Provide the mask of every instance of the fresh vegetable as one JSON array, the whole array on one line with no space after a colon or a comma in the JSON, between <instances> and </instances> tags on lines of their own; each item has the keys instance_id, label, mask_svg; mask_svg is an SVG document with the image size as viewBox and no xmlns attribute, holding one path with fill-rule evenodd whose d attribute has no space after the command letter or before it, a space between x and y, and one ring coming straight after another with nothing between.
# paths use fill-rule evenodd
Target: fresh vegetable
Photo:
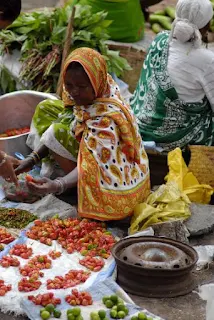
<instances>
[{"instance_id":1,"label":"fresh vegetable","mask_svg":"<svg viewBox=\"0 0 214 320\"><path fill-rule=\"evenodd\" d=\"M48 255L54 260L55 260L61 257L62 253L58 251L50 251Z\"/></svg>"},{"instance_id":2,"label":"fresh vegetable","mask_svg":"<svg viewBox=\"0 0 214 320\"><path fill-rule=\"evenodd\" d=\"M8 268L12 266L13 267L19 267L20 263L18 259L14 257L10 256L3 256L1 260L0 261L0 265L4 268Z\"/></svg>"},{"instance_id":3,"label":"fresh vegetable","mask_svg":"<svg viewBox=\"0 0 214 320\"><path fill-rule=\"evenodd\" d=\"M38 277L43 277L44 275L44 273L40 271L40 270L36 265L36 267L32 265L28 265L28 264L23 267L19 268L19 271L21 275L26 277L27 276L37 280L40 278Z\"/></svg>"},{"instance_id":4,"label":"fresh vegetable","mask_svg":"<svg viewBox=\"0 0 214 320\"><path fill-rule=\"evenodd\" d=\"M76 289L73 289L71 292L71 294L66 296L65 299L66 302L72 306L80 306L80 305L84 306L88 306L93 304L93 301L91 296L90 293L86 292L80 292Z\"/></svg>"},{"instance_id":5,"label":"fresh vegetable","mask_svg":"<svg viewBox=\"0 0 214 320\"><path fill-rule=\"evenodd\" d=\"M20 50L21 54L22 69L20 75L22 85L24 89L27 84L30 89L46 92L56 92L56 87L59 76L63 49L64 45L67 25L71 15L72 9L71 0L63 7L56 8L53 10L45 10L38 12L22 13L10 27L0 32L1 50L2 54L11 52L14 48ZM77 4L76 9L74 23L74 30L72 36L72 50L84 46L96 49L102 53L107 62L109 72L115 72L118 76L122 74L124 70L130 70L130 66L126 60L119 56L119 52L109 50L106 41L109 37L107 29L111 22L106 19L108 12L100 12L93 14L90 6L85 5L83 6ZM12 85L6 90L14 89ZM3 91L7 89L2 87Z\"/></svg>"},{"instance_id":6,"label":"fresh vegetable","mask_svg":"<svg viewBox=\"0 0 214 320\"><path fill-rule=\"evenodd\" d=\"M35 280L32 278L26 279L28 278L25 278L21 279L18 283L18 288L20 292L29 292L34 291L39 289L42 284L40 281L36 280Z\"/></svg>"},{"instance_id":7,"label":"fresh vegetable","mask_svg":"<svg viewBox=\"0 0 214 320\"><path fill-rule=\"evenodd\" d=\"M51 314L53 313L57 305L61 304L61 300L60 299L55 297L53 293L49 292L44 294L39 294L35 296L31 295L32 296L28 296L28 300L29 300L33 303L38 306L42 306L46 308L42 309L47 311ZM40 312L42 312L41 310Z\"/></svg>"},{"instance_id":8,"label":"fresh vegetable","mask_svg":"<svg viewBox=\"0 0 214 320\"><path fill-rule=\"evenodd\" d=\"M165 8L165 14L168 16L173 20L175 19L175 8L168 6L166 7Z\"/></svg>"},{"instance_id":9,"label":"fresh vegetable","mask_svg":"<svg viewBox=\"0 0 214 320\"><path fill-rule=\"evenodd\" d=\"M43 277L44 275L42 271L41 273L41 270L50 269L52 265L52 262L47 256L43 255L38 255L40 256L36 256L29 260L27 264L24 266L19 268L20 274L26 277L27 276L34 280L38 280L39 277Z\"/></svg>"},{"instance_id":10,"label":"fresh vegetable","mask_svg":"<svg viewBox=\"0 0 214 320\"><path fill-rule=\"evenodd\" d=\"M60 310L54 309L53 314L54 317L58 319L59 318L60 318L62 314Z\"/></svg>"},{"instance_id":11,"label":"fresh vegetable","mask_svg":"<svg viewBox=\"0 0 214 320\"><path fill-rule=\"evenodd\" d=\"M102 300L105 306L109 309L111 309L110 311L110 315L112 319L123 319L129 314L129 310L124 303L122 299L120 299L117 295L114 295L110 296L104 296Z\"/></svg>"},{"instance_id":12,"label":"fresh vegetable","mask_svg":"<svg viewBox=\"0 0 214 320\"><path fill-rule=\"evenodd\" d=\"M10 137L11 136L15 136L27 133L29 133L30 129L29 127L23 127L25 128L13 129L9 129L5 131L6 132L0 134L0 138Z\"/></svg>"},{"instance_id":13,"label":"fresh vegetable","mask_svg":"<svg viewBox=\"0 0 214 320\"><path fill-rule=\"evenodd\" d=\"M72 309L67 310L67 320L83 320L83 318L81 314L81 309L79 307L75 307Z\"/></svg>"},{"instance_id":14,"label":"fresh vegetable","mask_svg":"<svg viewBox=\"0 0 214 320\"><path fill-rule=\"evenodd\" d=\"M54 302L50 303L44 308L51 314L52 314L55 308L55 305L52 303ZM53 301L53 298L52 299Z\"/></svg>"},{"instance_id":15,"label":"fresh vegetable","mask_svg":"<svg viewBox=\"0 0 214 320\"><path fill-rule=\"evenodd\" d=\"M143 312L139 312L138 315L133 316L131 319L132 320L156 320L151 317L147 317L147 315Z\"/></svg>"},{"instance_id":16,"label":"fresh vegetable","mask_svg":"<svg viewBox=\"0 0 214 320\"><path fill-rule=\"evenodd\" d=\"M7 292L11 291L12 290L12 286L10 285L5 285L5 284L4 280L0 280L0 297L5 296Z\"/></svg>"},{"instance_id":17,"label":"fresh vegetable","mask_svg":"<svg viewBox=\"0 0 214 320\"><path fill-rule=\"evenodd\" d=\"M31 175L27 174L26 173L25 180L28 182L32 182L33 181L33 177Z\"/></svg>"},{"instance_id":18,"label":"fresh vegetable","mask_svg":"<svg viewBox=\"0 0 214 320\"><path fill-rule=\"evenodd\" d=\"M41 317L43 320L47 320L50 319L51 316L49 312L45 310L41 313Z\"/></svg>"},{"instance_id":19,"label":"fresh vegetable","mask_svg":"<svg viewBox=\"0 0 214 320\"><path fill-rule=\"evenodd\" d=\"M170 30L171 28L171 19L169 17L163 16L152 14L151 16L150 14L149 20L151 24L151 25L155 23L158 23L162 28L166 30Z\"/></svg>"},{"instance_id":20,"label":"fresh vegetable","mask_svg":"<svg viewBox=\"0 0 214 320\"><path fill-rule=\"evenodd\" d=\"M21 209L9 208L0 208L0 225L1 225L7 228L23 229L23 228L36 219L37 219L37 217L29 212ZM1 228L0 230L0 240L1 238ZM1 244L1 239L0 242Z\"/></svg>"},{"instance_id":21,"label":"fresh vegetable","mask_svg":"<svg viewBox=\"0 0 214 320\"><path fill-rule=\"evenodd\" d=\"M153 12L155 13L150 15L150 20L151 28L153 31L153 32L157 34L163 30L171 30L172 23L175 18L175 8L170 6L166 6L164 10Z\"/></svg>"},{"instance_id":22,"label":"fresh vegetable","mask_svg":"<svg viewBox=\"0 0 214 320\"><path fill-rule=\"evenodd\" d=\"M24 259L29 259L30 255L31 257L33 253L33 251L31 247L27 247L27 245L23 244L19 244L15 245L10 251L10 254L13 255L19 256Z\"/></svg>"},{"instance_id":23,"label":"fresh vegetable","mask_svg":"<svg viewBox=\"0 0 214 320\"><path fill-rule=\"evenodd\" d=\"M8 244L15 240L15 239L6 229L2 228L0 228L0 243L3 244Z\"/></svg>"},{"instance_id":24,"label":"fresh vegetable","mask_svg":"<svg viewBox=\"0 0 214 320\"><path fill-rule=\"evenodd\" d=\"M153 25L152 23L152 28L153 32L157 34L161 32L163 30L161 26L159 25L161 24L155 23Z\"/></svg>"},{"instance_id":25,"label":"fresh vegetable","mask_svg":"<svg viewBox=\"0 0 214 320\"><path fill-rule=\"evenodd\" d=\"M53 280L47 280L47 288L48 290L57 289L65 289L77 286L78 285L85 282L88 278L90 276L90 272L86 272L82 270L70 270L64 277L60 276L56 276Z\"/></svg>"},{"instance_id":26,"label":"fresh vegetable","mask_svg":"<svg viewBox=\"0 0 214 320\"><path fill-rule=\"evenodd\" d=\"M104 261L98 258L87 256L87 257L79 261L80 264L84 266L88 269L92 271L96 272L100 271L103 267L105 263L104 262Z\"/></svg>"},{"instance_id":27,"label":"fresh vegetable","mask_svg":"<svg viewBox=\"0 0 214 320\"><path fill-rule=\"evenodd\" d=\"M58 218L45 221L36 220L33 227L30 228L27 232L27 236L32 239L37 240L44 244L51 245L53 240L57 240L60 245L70 253L77 251L83 255L87 257L93 257L98 256L105 259L109 257L111 253L111 249L115 242L115 240L111 233L107 232L104 224L96 222L92 222L86 219L81 220L69 218L64 220ZM99 262L99 269L102 263L101 259Z\"/></svg>"}]
</instances>

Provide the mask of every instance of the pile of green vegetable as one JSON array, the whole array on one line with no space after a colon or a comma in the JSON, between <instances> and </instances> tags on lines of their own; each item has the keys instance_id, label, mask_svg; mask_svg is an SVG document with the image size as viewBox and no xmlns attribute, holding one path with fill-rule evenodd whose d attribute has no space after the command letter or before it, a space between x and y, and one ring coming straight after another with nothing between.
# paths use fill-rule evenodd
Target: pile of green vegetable
<instances>
[{"instance_id":1,"label":"pile of green vegetable","mask_svg":"<svg viewBox=\"0 0 214 320\"><path fill-rule=\"evenodd\" d=\"M175 8L170 6L166 6L164 10L157 11L150 15L149 21L152 29L156 34L162 31L163 30L171 30L173 20L175 19ZM213 32L214 32L214 16L210 24L210 31ZM214 0L210 0L213 7L214 10Z\"/></svg>"},{"instance_id":2,"label":"pile of green vegetable","mask_svg":"<svg viewBox=\"0 0 214 320\"><path fill-rule=\"evenodd\" d=\"M20 79L24 90L24 84L28 83L28 88L39 91L48 92L56 92L57 81L59 77L62 55L66 33L66 28L72 12L72 5L68 2L66 6L52 10L45 9L44 11L40 12L22 13L16 21L6 30L0 31L1 54L9 53L16 49L21 50L22 69L20 73ZM74 31L72 37L72 50L81 47L85 46L93 48L102 53L106 60L108 65L108 72L114 72L118 77L122 74L124 70L131 70L127 60L119 56L119 52L110 50L105 41L110 38L106 29L112 21L106 20L107 13L103 12L92 14L90 6L86 6L76 5L76 11L74 21ZM0 86L5 93L10 91L15 88L8 79L8 73L5 79L5 72L1 72L0 77ZM8 83L7 87L4 82Z\"/></svg>"},{"instance_id":3,"label":"pile of green vegetable","mask_svg":"<svg viewBox=\"0 0 214 320\"><path fill-rule=\"evenodd\" d=\"M12 208L7 208L1 207L0 210L0 225L3 226L7 228L22 229L28 225L30 223L37 219L37 216L36 216L25 210L18 209Z\"/></svg>"},{"instance_id":4,"label":"pile of green vegetable","mask_svg":"<svg viewBox=\"0 0 214 320\"><path fill-rule=\"evenodd\" d=\"M156 34L162 31L163 30L170 30L171 28L172 23L175 18L175 8L168 6L163 10L154 12L154 14L151 14L149 18L149 19L151 26L152 29Z\"/></svg>"}]
</instances>

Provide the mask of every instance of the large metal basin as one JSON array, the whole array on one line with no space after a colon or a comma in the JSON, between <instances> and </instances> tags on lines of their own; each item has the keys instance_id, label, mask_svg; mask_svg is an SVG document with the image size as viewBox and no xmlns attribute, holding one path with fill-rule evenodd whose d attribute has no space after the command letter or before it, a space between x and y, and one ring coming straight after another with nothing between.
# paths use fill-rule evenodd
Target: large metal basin
<instances>
[{"instance_id":1,"label":"large metal basin","mask_svg":"<svg viewBox=\"0 0 214 320\"><path fill-rule=\"evenodd\" d=\"M30 126L33 115L35 111L36 106L42 101L48 99L57 99L56 95L44 93L28 90L30 91L19 91L7 94L0 96L0 133L4 133L8 129L18 128L16 129L23 128L23 127ZM0 150L4 151L10 155L14 155L15 152L19 152L26 156L30 151L26 144L27 134L23 134L15 136L6 138L0 138Z\"/></svg>"}]
</instances>

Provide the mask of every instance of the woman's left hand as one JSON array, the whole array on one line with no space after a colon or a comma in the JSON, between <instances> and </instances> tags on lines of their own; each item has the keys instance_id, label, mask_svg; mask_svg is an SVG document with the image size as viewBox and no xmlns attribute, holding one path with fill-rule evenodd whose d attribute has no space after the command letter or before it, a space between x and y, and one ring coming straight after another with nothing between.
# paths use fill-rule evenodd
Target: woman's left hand
<instances>
[{"instance_id":1,"label":"woman's left hand","mask_svg":"<svg viewBox=\"0 0 214 320\"><path fill-rule=\"evenodd\" d=\"M42 178L40 179L33 179L33 181L29 182L27 182L27 185L31 192L38 195L45 195L51 193L55 194L56 193L58 192L59 184L54 180L53 180L46 178Z\"/></svg>"}]
</instances>

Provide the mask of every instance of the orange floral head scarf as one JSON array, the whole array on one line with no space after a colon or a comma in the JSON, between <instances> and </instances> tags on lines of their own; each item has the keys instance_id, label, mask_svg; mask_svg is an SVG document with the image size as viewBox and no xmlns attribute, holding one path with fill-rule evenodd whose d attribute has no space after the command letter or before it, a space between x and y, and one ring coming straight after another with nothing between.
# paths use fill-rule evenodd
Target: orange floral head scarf
<instances>
[{"instance_id":1,"label":"orange floral head scarf","mask_svg":"<svg viewBox=\"0 0 214 320\"><path fill-rule=\"evenodd\" d=\"M64 68L64 76L69 65L73 62L77 62L81 64L84 70L88 76L95 93L96 97L96 98L100 98L104 96L106 93L108 89L107 72L107 68L105 60L98 52L90 48L83 47L75 50L70 54L65 63ZM66 92L64 88L64 92L66 95ZM65 97L63 94L63 101Z\"/></svg>"}]
</instances>

